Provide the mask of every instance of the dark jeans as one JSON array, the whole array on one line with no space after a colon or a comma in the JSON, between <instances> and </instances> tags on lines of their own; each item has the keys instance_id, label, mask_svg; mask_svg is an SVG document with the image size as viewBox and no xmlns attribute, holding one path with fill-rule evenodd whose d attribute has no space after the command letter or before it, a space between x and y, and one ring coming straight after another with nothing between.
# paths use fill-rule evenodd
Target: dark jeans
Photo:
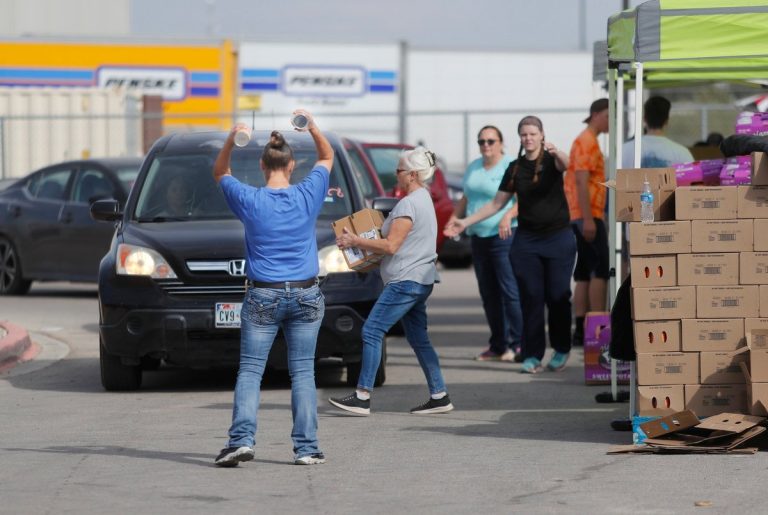
<instances>
[{"instance_id":1,"label":"dark jeans","mask_svg":"<svg viewBox=\"0 0 768 515\"><path fill-rule=\"evenodd\" d=\"M544 314L546 305L548 315L547 324L551 346L556 352L567 353L571 348L571 275L573 271L576 255L576 246L575 237L570 226L553 233L539 234L518 229L515 236L512 249L512 261L520 292L524 327L522 351L523 358L535 357L542 360L546 349Z\"/></svg>"},{"instance_id":2,"label":"dark jeans","mask_svg":"<svg viewBox=\"0 0 768 515\"><path fill-rule=\"evenodd\" d=\"M521 344L523 321L518 287L511 260L513 237L502 239L498 236L486 237L471 236L472 259L485 314L490 330L489 347L497 354L501 354L510 348Z\"/></svg>"}]
</instances>

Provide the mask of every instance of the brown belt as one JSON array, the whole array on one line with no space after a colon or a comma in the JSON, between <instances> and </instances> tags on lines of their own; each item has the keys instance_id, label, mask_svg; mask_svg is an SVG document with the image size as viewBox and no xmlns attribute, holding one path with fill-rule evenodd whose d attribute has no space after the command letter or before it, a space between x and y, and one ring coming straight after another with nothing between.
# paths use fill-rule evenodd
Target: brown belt
<instances>
[{"instance_id":1,"label":"brown belt","mask_svg":"<svg viewBox=\"0 0 768 515\"><path fill-rule=\"evenodd\" d=\"M295 289L308 288L318 284L317 278L312 278L307 280L299 281L269 282L256 281L248 279L246 282L247 286L255 288L282 289L286 289L297 288Z\"/></svg>"}]
</instances>

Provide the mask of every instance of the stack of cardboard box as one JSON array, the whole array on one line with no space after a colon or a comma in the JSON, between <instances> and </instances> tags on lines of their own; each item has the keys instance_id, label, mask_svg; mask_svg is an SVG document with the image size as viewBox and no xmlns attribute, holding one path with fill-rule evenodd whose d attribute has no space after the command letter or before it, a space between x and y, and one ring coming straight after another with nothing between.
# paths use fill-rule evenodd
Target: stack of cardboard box
<instances>
[{"instance_id":1,"label":"stack of cardboard box","mask_svg":"<svg viewBox=\"0 0 768 515\"><path fill-rule=\"evenodd\" d=\"M623 170L619 172L638 175L641 182L646 173L659 194L655 223L643 224L635 221L640 209L627 210L622 221L629 221L630 268L632 275L632 314L637 355L638 414L642 416L661 415L690 409L702 418L726 412L767 415L763 403L768 405L768 188L759 176L764 156L758 155L753 161L753 184L749 186L703 186L673 187L674 195L666 195L659 185L669 183L670 170ZM670 209L664 202L674 199L674 218L669 217Z\"/></svg>"}]
</instances>

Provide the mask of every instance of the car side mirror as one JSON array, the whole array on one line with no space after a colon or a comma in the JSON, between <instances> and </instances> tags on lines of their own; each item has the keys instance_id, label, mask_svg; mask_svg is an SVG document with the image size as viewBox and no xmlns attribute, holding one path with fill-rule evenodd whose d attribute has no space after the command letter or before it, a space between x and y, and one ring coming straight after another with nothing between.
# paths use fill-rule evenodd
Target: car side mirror
<instances>
[{"instance_id":1,"label":"car side mirror","mask_svg":"<svg viewBox=\"0 0 768 515\"><path fill-rule=\"evenodd\" d=\"M109 222L118 220L122 217L123 213L120 207L119 201L114 199L107 199L103 200L97 200L91 204L90 213L91 218L97 221L105 221Z\"/></svg>"},{"instance_id":2,"label":"car side mirror","mask_svg":"<svg viewBox=\"0 0 768 515\"><path fill-rule=\"evenodd\" d=\"M397 203L399 199L394 198L390 197L378 197L373 200L372 204L372 208L376 210L381 211L384 217L386 218L394 208Z\"/></svg>"}]
</instances>

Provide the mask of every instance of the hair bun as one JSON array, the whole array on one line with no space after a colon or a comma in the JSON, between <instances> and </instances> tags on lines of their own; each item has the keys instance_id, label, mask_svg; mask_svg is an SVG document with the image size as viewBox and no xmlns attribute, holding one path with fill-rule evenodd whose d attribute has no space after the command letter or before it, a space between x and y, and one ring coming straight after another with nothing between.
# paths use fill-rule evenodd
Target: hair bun
<instances>
[{"instance_id":1,"label":"hair bun","mask_svg":"<svg viewBox=\"0 0 768 515\"><path fill-rule=\"evenodd\" d=\"M275 148L281 148L286 144L284 136L277 130L273 130L270 136L270 140L268 145Z\"/></svg>"}]
</instances>

